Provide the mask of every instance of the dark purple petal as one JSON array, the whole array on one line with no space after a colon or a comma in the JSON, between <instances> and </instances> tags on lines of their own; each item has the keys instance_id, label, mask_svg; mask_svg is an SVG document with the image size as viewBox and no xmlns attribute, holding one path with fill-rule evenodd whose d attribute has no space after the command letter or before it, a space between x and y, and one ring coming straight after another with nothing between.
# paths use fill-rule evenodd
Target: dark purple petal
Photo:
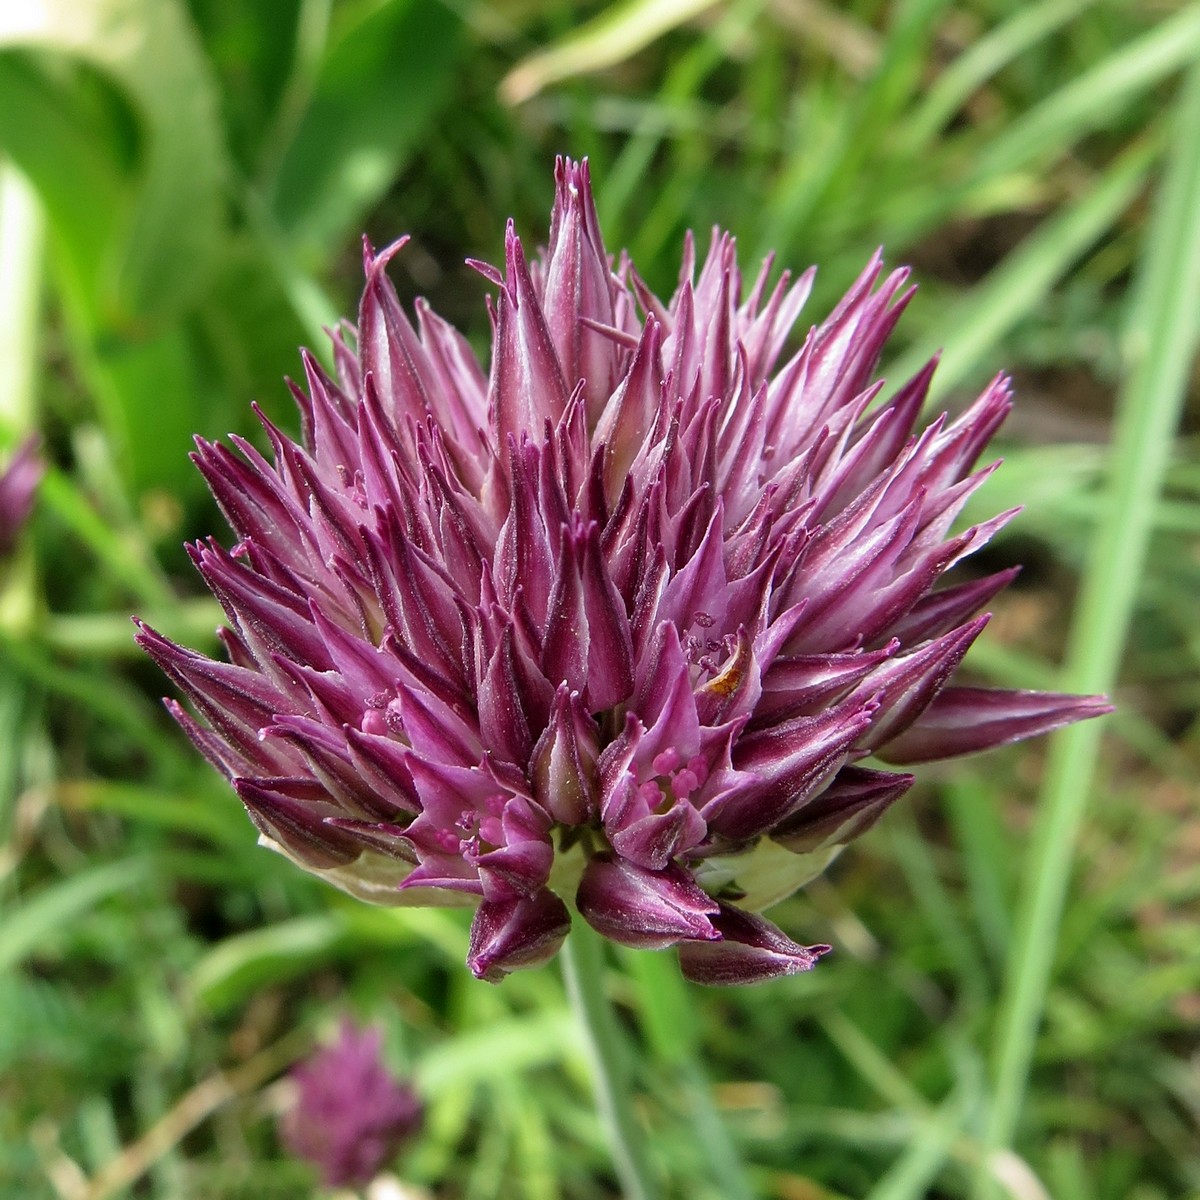
<instances>
[{"instance_id":1,"label":"dark purple petal","mask_svg":"<svg viewBox=\"0 0 1200 1200\"><path fill-rule=\"evenodd\" d=\"M539 966L556 954L570 927L570 916L564 903L550 890L544 889L531 897L497 902L484 901L480 904L472 924L467 965L477 978L497 983L511 971Z\"/></svg>"},{"instance_id":2,"label":"dark purple petal","mask_svg":"<svg viewBox=\"0 0 1200 1200\"><path fill-rule=\"evenodd\" d=\"M578 911L598 932L618 943L640 949L661 949L685 939L713 939L719 937L708 918L718 911L718 906L695 882L689 872L674 864L658 871L651 871L619 859L595 858L585 868L576 897Z\"/></svg>"},{"instance_id":3,"label":"dark purple petal","mask_svg":"<svg viewBox=\"0 0 1200 1200\"><path fill-rule=\"evenodd\" d=\"M821 956L831 951L828 945L803 946L795 942L765 918L722 904L712 923L720 935L720 940L704 942L681 942L678 948L682 972L690 981L710 986L731 986L762 982L810 970Z\"/></svg>"},{"instance_id":4,"label":"dark purple petal","mask_svg":"<svg viewBox=\"0 0 1200 1200\"><path fill-rule=\"evenodd\" d=\"M326 818L344 815L334 805L314 799L298 800L279 790L283 781L260 782L248 779L234 779L234 786L252 819L261 832L283 847L294 857L309 867L320 869L346 865L359 857L363 847L353 837L327 823Z\"/></svg>"},{"instance_id":5,"label":"dark purple petal","mask_svg":"<svg viewBox=\"0 0 1200 1200\"><path fill-rule=\"evenodd\" d=\"M571 691L564 682L558 689L550 721L533 752L531 770L535 796L542 808L561 824L568 826L585 824L595 817L598 809L597 762L599 731L584 707L579 693Z\"/></svg>"},{"instance_id":6,"label":"dark purple petal","mask_svg":"<svg viewBox=\"0 0 1200 1200\"><path fill-rule=\"evenodd\" d=\"M546 419L556 423L565 409L568 392L539 300L534 290L521 244L510 220L506 235L506 255L507 275L498 300L495 346L489 390L489 410L502 447L510 436L520 438L521 433L540 434Z\"/></svg>"},{"instance_id":7,"label":"dark purple petal","mask_svg":"<svg viewBox=\"0 0 1200 1200\"><path fill-rule=\"evenodd\" d=\"M847 843L868 830L890 806L911 787L915 776L855 767L844 767L825 790L811 800L792 816L771 831L770 838L795 853L804 854Z\"/></svg>"},{"instance_id":8,"label":"dark purple petal","mask_svg":"<svg viewBox=\"0 0 1200 1200\"><path fill-rule=\"evenodd\" d=\"M732 780L702 810L711 830L733 841L747 840L767 831L794 813L833 776L866 730L877 708L874 702L847 701L817 716L793 718L772 728L742 737L735 748Z\"/></svg>"},{"instance_id":9,"label":"dark purple petal","mask_svg":"<svg viewBox=\"0 0 1200 1200\"><path fill-rule=\"evenodd\" d=\"M873 671L858 687L857 694L864 698L873 697L879 707L869 729L856 748L862 750L872 750L912 724L928 706L957 667L990 618L985 616L924 645L904 656L893 658Z\"/></svg>"}]
</instances>

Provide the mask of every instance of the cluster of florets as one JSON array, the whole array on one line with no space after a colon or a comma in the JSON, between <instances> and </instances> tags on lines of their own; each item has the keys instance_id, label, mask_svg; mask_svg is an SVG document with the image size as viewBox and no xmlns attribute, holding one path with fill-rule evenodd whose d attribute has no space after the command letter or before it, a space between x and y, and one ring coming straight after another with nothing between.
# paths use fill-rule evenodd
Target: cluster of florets
<instances>
[{"instance_id":1,"label":"cluster of florets","mask_svg":"<svg viewBox=\"0 0 1200 1200\"><path fill-rule=\"evenodd\" d=\"M317 1167L327 1187L365 1186L422 1128L425 1107L413 1087L391 1074L382 1059L382 1031L375 1027L359 1030L348 1020L343 1020L337 1038L291 1071L290 1080L294 1094L278 1125L281 1139L293 1154Z\"/></svg>"},{"instance_id":2,"label":"cluster of florets","mask_svg":"<svg viewBox=\"0 0 1200 1200\"><path fill-rule=\"evenodd\" d=\"M755 912L800 885L910 787L912 776L882 768L994 747L1104 710L1099 700L948 685L988 618L977 613L1014 576L1011 571L935 586L1014 514L953 533L959 510L992 470L974 463L1009 409L1008 382L998 378L962 416L914 431L935 364L890 393L872 376L882 347L911 293L874 258L834 311L782 364L782 352L809 292L813 273L772 280L769 261L745 292L731 236L717 231L699 273L689 236L678 287L668 303L652 294L624 255L614 264L602 243L585 164L560 161L548 247L531 263L509 224L504 271L474 263L496 289L490 374L484 372L462 336L418 300L411 323L384 271L404 242L365 254L366 285L357 326L334 336L336 379L306 356L300 444L261 417L274 455L201 441L195 458L238 538L231 551L211 540L191 547L194 562L228 614L223 663L177 646L144 626L139 639L195 705L200 721L172 702L176 719L232 783L268 844L349 891L378 903L474 903L470 968L485 979L544 961L558 950L574 911L610 939L633 947L678 947L685 974L704 983L745 982L808 968L824 948L800 946Z\"/></svg>"}]
</instances>

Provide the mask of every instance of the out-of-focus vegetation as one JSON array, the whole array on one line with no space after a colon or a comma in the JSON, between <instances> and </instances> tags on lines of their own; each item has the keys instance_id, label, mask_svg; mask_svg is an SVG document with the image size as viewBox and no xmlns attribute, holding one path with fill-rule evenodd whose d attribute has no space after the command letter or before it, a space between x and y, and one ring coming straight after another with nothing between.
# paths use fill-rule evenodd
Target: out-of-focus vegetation
<instances>
[{"instance_id":1,"label":"out-of-focus vegetation","mask_svg":"<svg viewBox=\"0 0 1200 1200\"><path fill-rule=\"evenodd\" d=\"M670 1195L698 1200L1008 1196L1018 1200L1168 1200L1200 1193L1200 769L1200 467L1194 346L1200 306L1200 6L1142 0L894 0L631 0L611 7L558 0L7 0L0 12L0 446L38 428L52 464L25 552L6 568L0 600L0 1197L297 1197L314 1186L274 1141L278 1074L347 1008L385 1024L391 1061L414 1072L431 1106L427 1134L397 1171L438 1198L584 1200L616 1194L590 1100L584 1049L552 969L480 985L463 969L467 926L453 912L366 910L260 849L233 796L189 748L157 704L164 683L131 649L133 609L178 638L210 644L217 618L179 547L221 526L187 457L190 435L251 431L250 400L294 428L282 375L298 371L297 344L326 352L321 327L354 310L362 229L377 243L413 233L392 274L476 336L488 329L478 281L461 260L499 257L506 215L533 238L546 226L553 154L589 155L610 250L627 246L652 285L671 287L686 227L730 226L748 258L776 248L781 264L822 267L810 312L820 313L878 245L913 267L922 292L899 328L897 376L942 346L937 401L957 407L1000 365L1016 375L1019 405L985 507L1028 506L986 564L1028 563L971 663L981 678L1030 686L1113 687L1120 706L1098 754L1090 732L936 772L825 877L773 914L794 935L838 947L811 976L728 994L688 989L666 957L614 958L611 987L627 1018L643 1117Z\"/></svg>"}]
</instances>

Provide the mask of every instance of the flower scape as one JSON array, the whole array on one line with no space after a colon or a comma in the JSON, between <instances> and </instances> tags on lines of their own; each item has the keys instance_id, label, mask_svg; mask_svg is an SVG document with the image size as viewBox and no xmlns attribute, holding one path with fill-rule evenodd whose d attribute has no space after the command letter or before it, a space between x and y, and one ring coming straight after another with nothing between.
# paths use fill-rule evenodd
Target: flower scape
<instances>
[{"instance_id":1,"label":"flower scape","mask_svg":"<svg viewBox=\"0 0 1200 1200\"><path fill-rule=\"evenodd\" d=\"M586 164L559 160L548 246L530 261L509 222L503 270L472 262L493 287L491 369L483 370L463 336L418 300L410 321L385 272L404 242L364 253L366 282L357 324L334 333L335 379L306 354L299 444L258 413L273 451L268 459L240 436L229 446L198 440L194 458L237 536L234 547L196 542L190 556L227 614L224 663L179 646L142 624L137 638L195 706L167 705L194 743L231 781L266 844L357 897L383 904L476 904L467 965L489 981L553 957L575 917L624 946L677 949L685 976L705 984L744 984L809 969L828 946L800 946L758 913L814 876L912 785L913 775L884 768L980 751L1109 711L1104 698L953 685L952 675L989 619L980 612L1016 570L943 584L941 577L988 541L1017 511L953 533L956 515L998 464L974 465L1011 406L1008 381L1000 376L961 416L916 427L935 361L888 395L872 372L911 293L903 270L884 276L877 255L832 312L786 360L783 350L811 289L813 272L771 280L770 259L745 291L732 236L716 230L700 270L689 235L675 295L660 301L624 257L610 259L601 237Z\"/></svg>"}]
</instances>

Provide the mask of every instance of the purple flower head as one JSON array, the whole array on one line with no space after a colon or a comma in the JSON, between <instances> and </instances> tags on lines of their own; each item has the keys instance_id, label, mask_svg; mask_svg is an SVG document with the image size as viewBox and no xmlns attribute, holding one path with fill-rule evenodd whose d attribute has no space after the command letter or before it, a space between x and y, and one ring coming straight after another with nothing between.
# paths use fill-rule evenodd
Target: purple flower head
<instances>
[{"instance_id":1,"label":"purple flower head","mask_svg":"<svg viewBox=\"0 0 1200 1200\"><path fill-rule=\"evenodd\" d=\"M770 260L745 287L730 236L717 231L702 265L688 236L677 291L665 302L602 243L586 165L561 160L548 246L531 260L509 224L503 269L474 264L494 288L492 357L485 373L462 336L419 300L410 319L388 280L385 267L404 243L365 252L366 285L357 325L334 335L335 378L306 355L299 444L260 415L272 453L199 441L195 459L237 535L230 551L212 540L191 547L194 562L228 614L227 662L210 661L142 626L138 638L194 705L169 707L197 746L232 782L267 844L354 894L382 903L475 904L470 967L489 980L552 957L570 925L569 905L609 938L633 946L681 946L685 973L708 983L747 982L810 967L817 956L749 914L799 887L908 788L913 776L881 769L993 747L1108 711L1103 698L966 688L951 678L988 618L977 614L1014 573L943 583L942 577L1005 525L1012 511L959 532L955 519L994 467L975 463L1010 408L1008 382L1000 377L960 416L917 425L935 363L890 393L872 376L883 344L911 296L904 270L884 276L878 257L788 359L783 351L811 287L812 272L772 280Z\"/></svg>"},{"instance_id":2,"label":"purple flower head","mask_svg":"<svg viewBox=\"0 0 1200 1200\"><path fill-rule=\"evenodd\" d=\"M14 453L7 466L0 474L0 559L7 558L15 548L19 536L32 510L36 490L45 470L37 451L37 437L29 437Z\"/></svg>"},{"instance_id":3,"label":"purple flower head","mask_svg":"<svg viewBox=\"0 0 1200 1200\"><path fill-rule=\"evenodd\" d=\"M357 1030L348 1020L343 1022L337 1041L320 1050L290 1074L296 1088L296 1100L280 1121L280 1137L292 1153L316 1166L328 1187L360 1186L369 1182L406 1142L420 1131L424 1109L414 1090L392 1077L380 1059L382 1035L378 1029Z\"/></svg>"}]
</instances>

